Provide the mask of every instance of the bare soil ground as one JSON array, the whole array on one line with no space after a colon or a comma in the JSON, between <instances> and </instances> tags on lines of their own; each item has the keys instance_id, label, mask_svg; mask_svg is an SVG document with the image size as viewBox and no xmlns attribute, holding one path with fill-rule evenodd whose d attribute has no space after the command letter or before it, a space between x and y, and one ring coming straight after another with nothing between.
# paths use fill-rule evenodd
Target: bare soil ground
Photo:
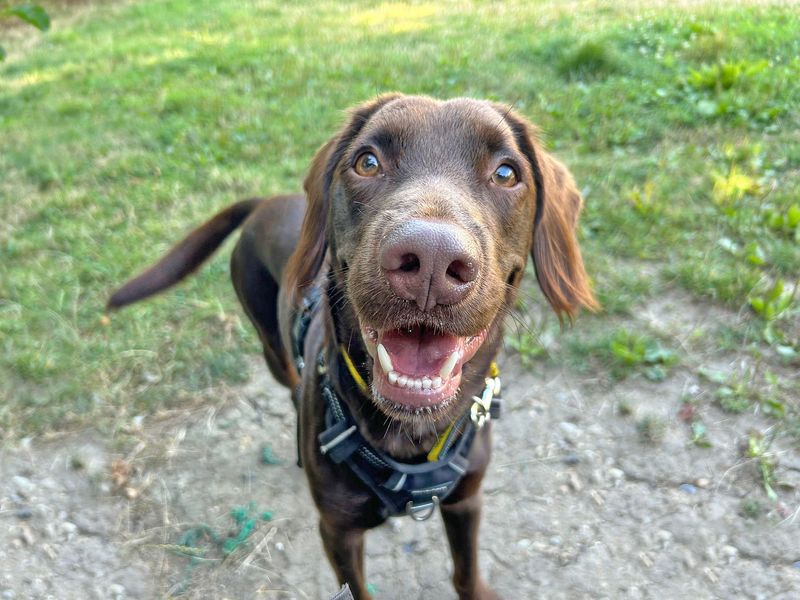
<instances>
[{"instance_id":1,"label":"bare soil ground","mask_svg":"<svg viewBox=\"0 0 800 600\"><path fill-rule=\"evenodd\" d=\"M611 385L555 367L522 368L515 357L503 357L505 413L494 425L494 463L486 482L481 561L488 580L503 598L718 598L788 599L800 598L800 459L796 451L773 444L781 484L778 503L767 500L755 459L742 458L747 431L769 429L769 421L755 414L729 415L706 403L700 408L712 447L692 445L689 427L681 418L682 397L701 393L704 385L689 368L677 368L667 380L657 384L636 376ZM294 419L287 391L276 386L259 360L254 359L251 380L245 387L221 389L219 403L156 421L136 420L120 441L103 440L90 433L73 433L48 441L24 442L3 448L0 462L0 598L328 598L337 588L316 533L316 515L302 471L295 465ZM396 518L367 536L367 577L378 599L453 598L446 540L438 516L423 524ZM665 301L652 307L651 321L675 332L703 330L704 311ZM648 443L637 426L644 417L664 426Z\"/></svg>"}]
</instances>

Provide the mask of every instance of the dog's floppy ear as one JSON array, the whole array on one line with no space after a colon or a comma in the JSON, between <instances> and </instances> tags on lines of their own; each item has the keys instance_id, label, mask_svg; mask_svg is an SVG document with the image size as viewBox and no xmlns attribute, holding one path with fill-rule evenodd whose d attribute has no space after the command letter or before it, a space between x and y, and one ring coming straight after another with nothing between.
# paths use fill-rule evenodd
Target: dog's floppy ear
<instances>
[{"instance_id":1,"label":"dog's floppy ear","mask_svg":"<svg viewBox=\"0 0 800 600\"><path fill-rule=\"evenodd\" d=\"M327 249L326 229L328 210L328 199L326 177L329 163L336 162L331 160L338 141L335 137L328 141L318 150L313 159L304 183L307 201L306 210L297 246L287 262L285 283L292 299L292 304L297 304L302 296L302 292L313 280L320 268Z\"/></svg>"},{"instance_id":2,"label":"dog's floppy ear","mask_svg":"<svg viewBox=\"0 0 800 600\"><path fill-rule=\"evenodd\" d=\"M350 111L349 119L340 132L320 148L313 159L304 183L307 200L306 211L297 247L287 263L285 284L290 292L294 306L298 304L306 287L311 284L322 266L328 246L327 227L330 209L330 190L337 166L346 150L371 116L387 103L399 97L399 94L385 94Z\"/></svg>"},{"instance_id":3,"label":"dog's floppy ear","mask_svg":"<svg viewBox=\"0 0 800 600\"><path fill-rule=\"evenodd\" d=\"M537 204L531 253L540 287L553 308L561 318L565 312L571 320L581 306L591 310L597 310L599 306L591 290L576 237L577 222L583 201L571 174L563 164L539 149L537 156L539 160L541 185L537 185L537 194L541 199Z\"/></svg>"},{"instance_id":4,"label":"dog's floppy ear","mask_svg":"<svg viewBox=\"0 0 800 600\"><path fill-rule=\"evenodd\" d=\"M544 151L538 143L532 126L519 116L506 110L505 119L512 129L518 144L532 166L536 195L536 208L534 220L531 253L539 286L550 304L561 320L565 315L571 320L581 306L595 311L600 307L592 292L584 266L576 235L577 223L583 200L572 176L565 166Z\"/></svg>"}]
</instances>

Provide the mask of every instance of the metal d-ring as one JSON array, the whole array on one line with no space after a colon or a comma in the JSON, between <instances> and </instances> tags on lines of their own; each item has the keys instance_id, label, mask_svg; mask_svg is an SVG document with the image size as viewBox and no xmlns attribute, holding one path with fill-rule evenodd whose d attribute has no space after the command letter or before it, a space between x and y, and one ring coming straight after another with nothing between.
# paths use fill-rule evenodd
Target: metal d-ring
<instances>
[{"instance_id":1,"label":"metal d-ring","mask_svg":"<svg viewBox=\"0 0 800 600\"><path fill-rule=\"evenodd\" d=\"M408 501L406 505L406 514L414 520L419 522L424 521L431 517L435 510L439 505L439 501L438 496L434 495L431 499L431 502L417 506L414 505L412 501Z\"/></svg>"}]
</instances>

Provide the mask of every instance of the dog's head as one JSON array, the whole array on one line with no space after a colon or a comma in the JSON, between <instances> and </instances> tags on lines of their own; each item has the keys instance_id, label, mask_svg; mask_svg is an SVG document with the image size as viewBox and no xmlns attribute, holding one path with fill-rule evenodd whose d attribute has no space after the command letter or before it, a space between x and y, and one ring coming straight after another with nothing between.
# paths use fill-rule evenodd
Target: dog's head
<instances>
[{"instance_id":1,"label":"dog's head","mask_svg":"<svg viewBox=\"0 0 800 600\"><path fill-rule=\"evenodd\" d=\"M470 378L480 383L499 343L502 321L514 301L528 256L532 255L539 285L558 316L571 318L580 306L595 307L574 232L582 201L569 171L540 148L529 123L502 105L467 99L441 100L388 94L354 109L342 131L318 151L305 183L309 203L300 242L289 266L290 282L299 297L327 258L337 297L331 299L332 309L344 319L357 338L339 341L361 350L362 366L370 375L374 402L381 412L398 420L448 420L465 408L460 390Z\"/></svg>"}]
</instances>

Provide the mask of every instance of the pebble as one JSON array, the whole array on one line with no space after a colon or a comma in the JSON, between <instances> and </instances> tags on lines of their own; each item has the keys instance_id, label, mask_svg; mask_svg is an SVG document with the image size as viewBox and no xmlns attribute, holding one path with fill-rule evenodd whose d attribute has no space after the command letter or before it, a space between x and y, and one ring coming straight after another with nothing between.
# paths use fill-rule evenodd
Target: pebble
<instances>
[{"instance_id":1,"label":"pebble","mask_svg":"<svg viewBox=\"0 0 800 600\"><path fill-rule=\"evenodd\" d=\"M119 584L111 584L108 589L111 595L116 598L124 598L126 591L125 587Z\"/></svg>"},{"instance_id":2,"label":"pebble","mask_svg":"<svg viewBox=\"0 0 800 600\"><path fill-rule=\"evenodd\" d=\"M16 511L15 515L17 518L22 520L29 519L33 516L33 511L29 508L25 507L20 509Z\"/></svg>"},{"instance_id":3,"label":"pebble","mask_svg":"<svg viewBox=\"0 0 800 600\"><path fill-rule=\"evenodd\" d=\"M559 427L564 438L571 444L576 444L578 439L582 436L583 432L578 426L570 422L560 422Z\"/></svg>"},{"instance_id":4,"label":"pebble","mask_svg":"<svg viewBox=\"0 0 800 600\"><path fill-rule=\"evenodd\" d=\"M41 546L42 551L52 560L54 560L57 558L57 554L53 548L47 543L43 543Z\"/></svg>"},{"instance_id":5,"label":"pebble","mask_svg":"<svg viewBox=\"0 0 800 600\"><path fill-rule=\"evenodd\" d=\"M616 481L620 480L624 478L625 474L621 469L615 468L610 468L608 471L608 475L610 479Z\"/></svg>"},{"instance_id":6,"label":"pebble","mask_svg":"<svg viewBox=\"0 0 800 600\"><path fill-rule=\"evenodd\" d=\"M583 485L578 475L574 472L570 472L568 475L568 484L571 489L575 492L579 492L583 489Z\"/></svg>"},{"instance_id":7,"label":"pebble","mask_svg":"<svg viewBox=\"0 0 800 600\"><path fill-rule=\"evenodd\" d=\"M606 429L602 426L596 423L594 423L588 427L589 433L596 436L604 436L608 433Z\"/></svg>"},{"instance_id":8,"label":"pebble","mask_svg":"<svg viewBox=\"0 0 800 600\"><path fill-rule=\"evenodd\" d=\"M729 563L734 561L738 554L738 550L736 547L729 545L724 545L721 550L722 555L726 557Z\"/></svg>"},{"instance_id":9,"label":"pebble","mask_svg":"<svg viewBox=\"0 0 800 600\"><path fill-rule=\"evenodd\" d=\"M710 483L710 480L706 478L698 478L695 483L696 483L697 487L702 488L707 488Z\"/></svg>"},{"instance_id":10,"label":"pebble","mask_svg":"<svg viewBox=\"0 0 800 600\"><path fill-rule=\"evenodd\" d=\"M570 454L565 456L561 459L564 464L569 465L575 465L579 463L580 462L580 458L578 455L574 454Z\"/></svg>"},{"instance_id":11,"label":"pebble","mask_svg":"<svg viewBox=\"0 0 800 600\"><path fill-rule=\"evenodd\" d=\"M31 480L26 477L18 475L12 476L12 481L18 493L28 497L32 494L35 489L35 486Z\"/></svg>"},{"instance_id":12,"label":"pebble","mask_svg":"<svg viewBox=\"0 0 800 600\"><path fill-rule=\"evenodd\" d=\"M604 483L604 475L600 469L593 469L589 476L589 480L591 483L599 485Z\"/></svg>"},{"instance_id":13,"label":"pebble","mask_svg":"<svg viewBox=\"0 0 800 600\"><path fill-rule=\"evenodd\" d=\"M278 552L283 552L285 548L283 543L281 542L277 542L275 545L276 550L280 551Z\"/></svg>"},{"instance_id":14,"label":"pebble","mask_svg":"<svg viewBox=\"0 0 800 600\"><path fill-rule=\"evenodd\" d=\"M39 485L43 488L49 491L60 491L61 486L51 477L46 477L39 482Z\"/></svg>"},{"instance_id":15,"label":"pebble","mask_svg":"<svg viewBox=\"0 0 800 600\"><path fill-rule=\"evenodd\" d=\"M59 530L63 535L68 536L75 534L78 528L74 523L67 521L63 521L59 526Z\"/></svg>"},{"instance_id":16,"label":"pebble","mask_svg":"<svg viewBox=\"0 0 800 600\"><path fill-rule=\"evenodd\" d=\"M662 544L666 544L672 540L673 534L669 531L661 529L656 533L656 537Z\"/></svg>"},{"instance_id":17,"label":"pebble","mask_svg":"<svg viewBox=\"0 0 800 600\"><path fill-rule=\"evenodd\" d=\"M24 524L20 526L20 539L24 542L29 546L33 546L35 542L35 538L31 529L31 528Z\"/></svg>"},{"instance_id":18,"label":"pebble","mask_svg":"<svg viewBox=\"0 0 800 600\"><path fill-rule=\"evenodd\" d=\"M696 494L697 492L697 488L693 485L688 483L684 483L679 486L679 489L685 493L692 495Z\"/></svg>"}]
</instances>

